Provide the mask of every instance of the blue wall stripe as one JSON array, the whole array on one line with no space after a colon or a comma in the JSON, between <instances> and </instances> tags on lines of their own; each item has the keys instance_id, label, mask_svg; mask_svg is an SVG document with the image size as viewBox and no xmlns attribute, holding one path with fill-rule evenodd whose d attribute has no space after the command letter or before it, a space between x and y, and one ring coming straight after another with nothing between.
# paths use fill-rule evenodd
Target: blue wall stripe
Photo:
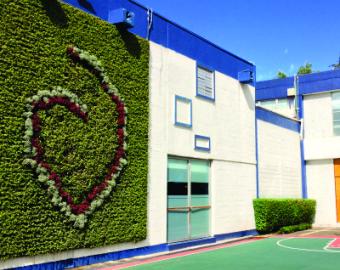
<instances>
[{"instance_id":1,"label":"blue wall stripe","mask_svg":"<svg viewBox=\"0 0 340 270\"><path fill-rule=\"evenodd\" d=\"M286 98L287 96L287 88L290 88L294 86L294 80L293 76L288 78L282 79L269 80L269 81L256 82L256 90L255 94L256 98L256 101L271 99L282 98Z\"/></svg>"},{"instance_id":2,"label":"blue wall stripe","mask_svg":"<svg viewBox=\"0 0 340 270\"><path fill-rule=\"evenodd\" d=\"M340 70L331 70L329 71L321 72L303 75L299 75L299 80L298 85L299 91L299 95L303 95L317 93L326 92L340 89ZM283 98L287 98L287 88L294 87L294 77L288 77L290 78L272 80L259 82L256 83L256 101L271 99Z\"/></svg>"},{"instance_id":3,"label":"blue wall stripe","mask_svg":"<svg viewBox=\"0 0 340 270\"><path fill-rule=\"evenodd\" d=\"M287 118L281 115L271 111L265 109L260 107L256 107L256 119L265 121L266 122L288 129L298 133L300 132L300 122Z\"/></svg>"},{"instance_id":4,"label":"blue wall stripe","mask_svg":"<svg viewBox=\"0 0 340 270\"><path fill-rule=\"evenodd\" d=\"M167 244L162 244L131 249L108 253L89 256L78 258L72 258L70 259L40 264L24 266L22 267L12 268L10 269L27 270L60 270L64 269L69 268L79 267L92 264L129 258L137 256L147 255L190 247L206 244L212 244L222 240L230 239L247 236L253 236L258 235L257 231L253 229L254 230L249 230L230 233L214 235L213 237L210 237L199 239Z\"/></svg>"},{"instance_id":5,"label":"blue wall stripe","mask_svg":"<svg viewBox=\"0 0 340 270\"><path fill-rule=\"evenodd\" d=\"M215 235L216 240L219 241L223 240L236 238L248 236L254 236L258 235L258 232L255 230L245 230L247 231L233 232L234 233L219 234Z\"/></svg>"},{"instance_id":6,"label":"blue wall stripe","mask_svg":"<svg viewBox=\"0 0 340 270\"><path fill-rule=\"evenodd\" d=\"M196 34L186 29L154 12L153 13L153 24L150 32L149 39L156 43L180 53L197 61L202 64L236 79L238 78L238 72L247 69L254 71L255 66L251 63L231 53ZM105 1L93 0L91 3L96 15L102 19L107 21L109 11L120 8L124 8L135 13L135 26L129 29L129 31L143 38L146 38L148 26L147 19L147 8L136 2L131 0L109 0ZM64 2L90 13L87 9L82 6L78 0L63 0Z\"/></svg>"}]
</instances>

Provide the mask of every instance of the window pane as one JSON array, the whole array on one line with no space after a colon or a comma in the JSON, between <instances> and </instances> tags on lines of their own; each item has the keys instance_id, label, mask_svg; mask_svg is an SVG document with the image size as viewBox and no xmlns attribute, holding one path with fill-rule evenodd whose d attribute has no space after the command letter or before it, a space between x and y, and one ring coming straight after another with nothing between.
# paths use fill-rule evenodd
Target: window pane
<instances>
[{"instance_id":1,"label":"window pane","mask_svg":"<svg viewBox=\"0 0 340 270\"><path fill-rule=\"evenodd\" d=\"M333 134L336 136L340 136L340 92L336 92L332 93L332 98L333 116Z\"/></svg>"},{"instance_id":2,"label":"window pane","mask_svg":"<svg viewBox=\"0 0 340 270\"><path fill-rule=\"evenodd\" d=\"M188 187L187 183L175 182L168 182L168 195L187 195L188 193Z\"/></svg>"},{"instance_id":3,"label":"window pane","mask_svg":"<svg viewBox=\"0 0 340 270\"><path fill-rule=\"evenodd\" d=\"M213 72L204 68L200 67L198 67L197 70L197 91L199 95L205 96L209 98L214 98L214 81Z\"/></svg>"},{"instance_id":4,"label":"window pane","mask_svg":"<svg viewBox=\"0 0 340 270\"><path fill-rule=\"evenodd\" d=\"M168 162L168 182L185 182L186 184L188 177L188 165L186 160L174 159L169 159Z\"/></svg>"},{"instance_id":5,"label":"window pane","mask_svg":"<svg viewBox=\"0 0 340 270\"><path fill-rule=\"evenodd\" d=\"M191 183L191 194L194 195L207 195L208 193L208 183Z\"/></svg>"},{"instance_id":6,"label":"window pane","mask_svg":"<svg viewBox=\"0 0 340 270\"><path fill-rule=\"evenodd\" d=\"M207 161L196 160L192 160L191 163L191 182L202 183L208 183L209 177L209 162Z\"/></svg>"}]
</instances>

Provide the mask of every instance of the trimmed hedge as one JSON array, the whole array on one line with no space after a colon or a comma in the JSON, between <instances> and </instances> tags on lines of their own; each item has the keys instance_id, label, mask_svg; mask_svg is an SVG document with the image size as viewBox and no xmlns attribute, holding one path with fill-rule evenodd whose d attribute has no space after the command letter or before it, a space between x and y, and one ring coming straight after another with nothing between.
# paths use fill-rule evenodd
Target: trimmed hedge
<instances>
[{"instance_id":1,"label":"trimmed hedge","mask_svg":"<svg viewBox=\"0 0 340 270\"><path fill-rule=\"evenodd\" d=\"M298 225L303 223L312 224L315 216L316 202L315 200L307 199L254 199L253 203L255 215L256 228L258 232L262 233L266 233L273 232L279 230L282 226Z\"/></svg>"},{"instance_id":2,"label":"trimmed hedge","mask_svg":"<svg viewBox=\"0 0 340 270\"><path fill-rule=\"evenodd\" d=\"M298 231L306 230L311 228L312 226L311 224L303 223L304 224L295 225L285 226L279 229L278 233L285 234L292 233Z\"/></svg>"},{"instance_id":3,"label":"trimmed hedge","mask_svg":"<svg viewBox=\"0 0 340 270\"><path fill-rule=\"evenodd\" d=\"M112 25L72 7L53 0L0 0L0 75L0 150L0 259L49 253L78 248L98 247L123 242L142 240L146 238L148 151L148 108L149 46L148 42ZM127 165L119 178L117 187L105 201L103 205L91 215L84 229L78 229L54 206L44 187L38 182L33 170L23 165L24 155L25 110L26 100L42 90L52 90L56 85L75 93L88 108L89 121L85 123L62 106L57 105L47 111L40 111L39 115L42 120L41 136L45 151L45 158L61 176L63 186L75 199L76 203L81 202L89 190L102 181L113 158L118 141L116 133L117 114L114 105L107 94L100 87L97 78L81 65L73 63L67 55L66 50L68 45L74 45L96 56L102 64L111 80L117 87L128 109L127 131L128 135Z\"/></svg>"}]
</instances>

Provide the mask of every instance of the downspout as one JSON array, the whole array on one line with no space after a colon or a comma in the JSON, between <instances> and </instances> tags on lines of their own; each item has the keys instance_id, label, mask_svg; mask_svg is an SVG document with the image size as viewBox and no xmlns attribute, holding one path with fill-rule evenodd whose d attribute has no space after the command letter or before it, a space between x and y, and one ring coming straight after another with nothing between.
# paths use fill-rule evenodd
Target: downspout
<instances>
[{"instance_id":1,"label":"downspout","mask_svg":"<svg viewBox=\"0 0 340 270\"><path fill-rule=\"evenodd\" d=\"M300 121L300 151L301 169L302 191L302 198L306 199L307 197L308 199L307 189L306 168L306 164L304 152L304 116L303 99L303 95L300 94L299 85L299 76L295 74L294 79L294 87L296 91L296 116L299 121Z\"/></svg>"}]
</instances>

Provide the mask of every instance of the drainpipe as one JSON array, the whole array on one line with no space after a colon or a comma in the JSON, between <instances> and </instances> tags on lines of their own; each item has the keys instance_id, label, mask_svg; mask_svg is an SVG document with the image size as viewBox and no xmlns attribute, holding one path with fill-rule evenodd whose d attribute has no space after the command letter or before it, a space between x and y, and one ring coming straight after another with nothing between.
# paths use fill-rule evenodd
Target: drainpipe
<instances>
[{"instance_id":1,"label":"drainpipe","mask_svg":"<svg viewBox=\"0 0 340 270\"><path fill-rule=\"evenodd\" d=\"M294 87L296 90L296 104L296 116L297 118L300 122L300 150L301 168L302 188L302 198L306 199L307 197L308 199L307 189L306 168L306 163L304 153L304 127L303 102L303 98L299 90L299 79L298 75L294 75Z\"/></svg>"}]
</instances>

